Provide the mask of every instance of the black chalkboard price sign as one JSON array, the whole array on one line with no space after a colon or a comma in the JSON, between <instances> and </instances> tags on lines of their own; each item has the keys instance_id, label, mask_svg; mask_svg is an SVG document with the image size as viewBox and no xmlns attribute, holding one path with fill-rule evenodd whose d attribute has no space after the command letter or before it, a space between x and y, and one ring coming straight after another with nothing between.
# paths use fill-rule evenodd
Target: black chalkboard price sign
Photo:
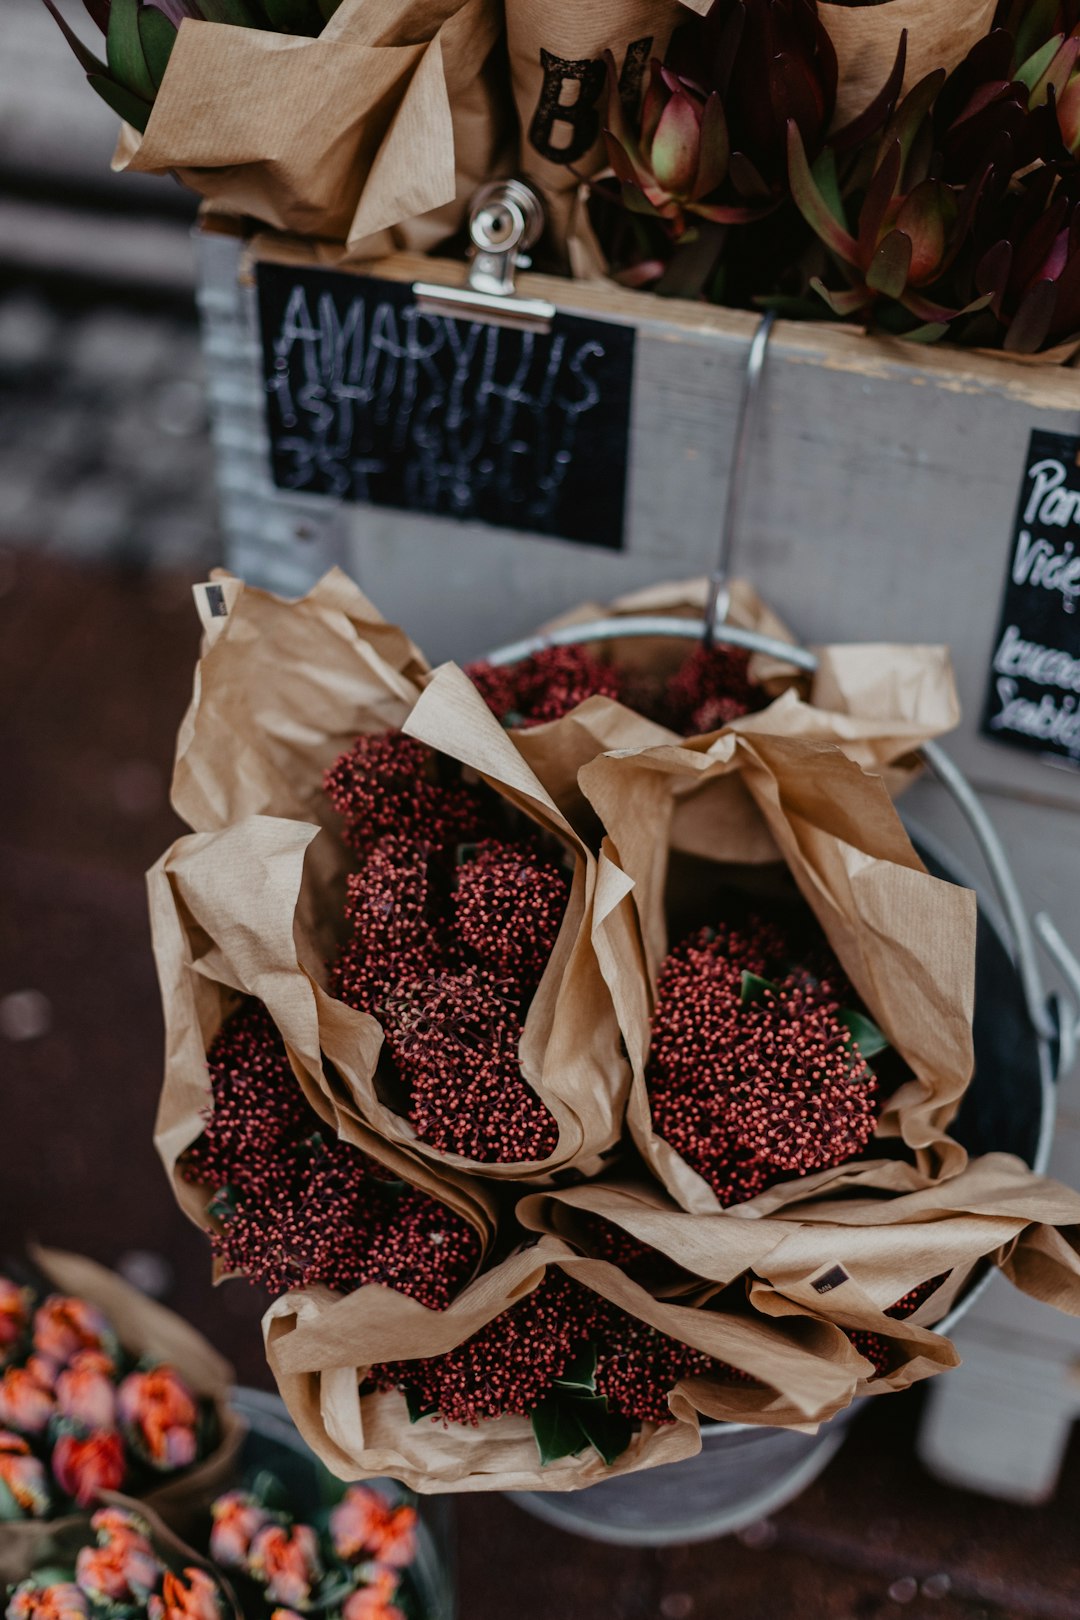
<instances>
[{"instance_id":1,"label":"black chalkboard price sign","mask_svg":"<svg viewBox=\"0 0 1080 1620\"><path fill-rule=\"evenodd\" d=\"M548 333L529 332L421 309L409 283L262 261L256 269L273 479L283 489L491 524L613 549L622 547L634 335L632 327L557 313Z\"/></svg>"},{"instance_id":2,"label":"black chalkboard price sign","mask_svg":"<svg viewBox=\"0 0 1080 1620\"><path fill-rule=\"evenodd\" d=\"M1038 752L1051 762L1080 769L1080 438L1038 430L1032 433L1016 513L1003 601L981 731L989 739Z\"/></svg>"}]
</instances>

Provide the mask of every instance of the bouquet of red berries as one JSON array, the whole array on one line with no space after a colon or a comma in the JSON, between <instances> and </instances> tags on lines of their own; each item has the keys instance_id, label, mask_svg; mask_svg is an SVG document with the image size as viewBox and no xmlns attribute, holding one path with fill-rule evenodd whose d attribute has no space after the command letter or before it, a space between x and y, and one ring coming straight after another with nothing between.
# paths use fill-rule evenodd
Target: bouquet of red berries
<instances>
[{"instance_id":1,"label":"bouquet of red berries","mask_svg":"<svg viewBox=\"0 0 1080 1620\"><path fill-rule=\"evenodd\" d=\"M784 670L721 667L684 646L676 663L578 649L517 668L428 669L414 645L337 574L293 605L223 580L178 756L174 800L192 827L151 873L152 912L170 1038L158 1142L185 1208L207 1229L220 1270L265 1288L267 1358L302 1435L344 1478L389 1473L418 1489L569 1488L695 1452L702 1419L786 1425L821 1422L865 1390L897 1388L956 1363L955 1351L932 1327L986 1256L1036 1292L1051 1268L1068 1302L1080 1271L1069 1237L1080 1201L1013 1162L969 1161L948 1128L972 1072L975 896L928 875L895 813L883 770L910 774L910 749L947 719L954 693L935 650L831 649L812 686Z\"/></svg>"}]
</instances>

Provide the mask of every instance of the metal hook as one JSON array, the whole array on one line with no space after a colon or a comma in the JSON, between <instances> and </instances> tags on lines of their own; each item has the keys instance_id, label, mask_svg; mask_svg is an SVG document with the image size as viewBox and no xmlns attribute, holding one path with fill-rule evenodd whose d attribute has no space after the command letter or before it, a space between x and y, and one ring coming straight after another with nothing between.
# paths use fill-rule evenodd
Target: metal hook
<instances>
[{"instance_id":1,"label":"metal hook","mask_svg":"<svg viewBox=\"0 0 1080 1620\"><path fill-rule=\"evenodd\" d=\"M746 472L755 424L760 381L767 347L775 319L775 312L769 309L763 316L750 344L729 477L727 496L716 568L711 577L704 622L703 639L706 647L712 647L717 625L726 619L730 604L728 586L731 564L743 501Z\"/></svg>"}]
</instances>

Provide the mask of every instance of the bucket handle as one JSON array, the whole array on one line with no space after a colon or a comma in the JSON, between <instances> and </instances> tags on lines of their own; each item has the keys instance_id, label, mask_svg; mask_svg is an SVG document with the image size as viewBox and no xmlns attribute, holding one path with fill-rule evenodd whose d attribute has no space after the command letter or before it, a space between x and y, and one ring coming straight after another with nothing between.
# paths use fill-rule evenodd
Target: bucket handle
<instances>
[{"instance_id":1,"label":"bucket handle","mask_svg":"<svg viewBox=\"0 0 1080 1620\"><path fill-rule=\"evenodd\" d=\"M1030 922L1002 841L980 800L961 770L939 744L929 740L919 749L934 778L945 788L966 818L991 877L1010 932L1029 1017L1038 1035L1058 1047L1056 1070L1058 1078L1072 1067L1080 1040L1080 963L1045 911ZM550 646L651 636L702 640L702 620L630 614L623 618L609 617L564 626L507 645L488 655L487 662L496 667L517 663ZM712 641L776 658L812 675L818 669L818 659L812 651L750 629L711 619ZM1039 963L1036 936L1068 986L1069 997L1048 998Z\"/></svg>"}]
</instances>

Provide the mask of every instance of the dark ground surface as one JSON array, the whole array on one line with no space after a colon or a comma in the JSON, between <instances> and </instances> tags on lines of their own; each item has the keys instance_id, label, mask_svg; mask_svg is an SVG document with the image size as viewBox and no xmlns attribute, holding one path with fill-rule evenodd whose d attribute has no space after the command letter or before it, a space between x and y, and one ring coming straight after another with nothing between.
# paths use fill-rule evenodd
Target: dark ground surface
<instances>
[{"instance_id":1,"label":"dark ground surface","mask_svg":"<svg viewBox=\"0 0 1080 1620\"><path fill-rule=\"evenodd\" d=\"M187 699L198 638L189 575L82 562L22 548L0 552L0 677L4 790L0 804L0 1051L3 1136L0 1178L0 1253L31 1237L80 1250L152 1281L232 1358L242 1381L267 1384L258 1328L261 1299L239 1282L212 1291L205 1242L178 1213L151 1145L162 1035L144 904L142 872L180 829L166 802L174 731ZM505 1498L469 1495L459 1505L462 1620L691 1620L877 1620L900 1615L942 1620L1080 1620L1080 1447L1073 1446L1056 1501L1042 1509L1021 1509L946 1489L922 1472L911 1448L919 1398L887 1398L863 1420L824 1475L797 1503L738 1538L657 1553L594 1546L535 1523Z\"/></svg>"}]
</instances>

